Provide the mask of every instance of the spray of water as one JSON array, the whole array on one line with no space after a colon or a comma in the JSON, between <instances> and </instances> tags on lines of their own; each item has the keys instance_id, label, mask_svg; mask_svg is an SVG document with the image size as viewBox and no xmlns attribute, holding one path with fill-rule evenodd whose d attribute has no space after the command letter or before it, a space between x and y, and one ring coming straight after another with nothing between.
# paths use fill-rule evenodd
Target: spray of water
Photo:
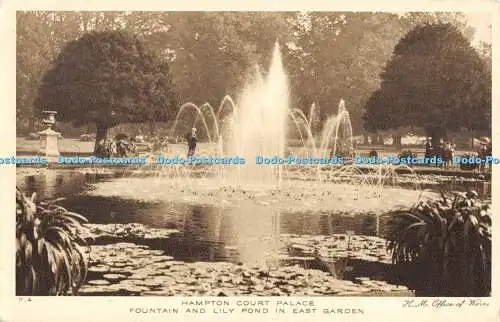
<instances>
[{"instance_id":1,"label":"spray of water","mask_svg":"<svg viewBox=\"0 0 500 322\"><path fill-rule=\"evenodd\" d=\"M265 166L254 164L256 155L283 157L285 148L286 127L289 110L289 93L288 80L283 68L279 46L276 42L271 63L268 74L264 77L257 68L244 89L238 104L238 112L234 117L232 140L229 151L248 160L242 180L275 183L276 178L280 180L281 165Z\"/></svg>"},{"instance_id":2,"label":"spray of water","mask_svg":"<svg viewBox=\"0 0 500 322\"><path fill-rule=\"evenodd\" d=\"M257 64L248 78L239 99L235 102L229 95L225 96L216 111L209 103L198 106L190 102L184 104L177 115L172 131L173 136L179 133L178 124L183 114L194 114L194 123L188 123L201 128L209 142L196 153L200 155L226 156L237 155L245 158L247 162L244 166L196 167L162 167L169 177L180 180L183 185L194 170L199 174L199 178L209 178L216 175L222 185L237 184L278 187L286 188L293 184L294 180L313 180L315 185L320 185L326 182L348 182L355 185L383 186L395 176L391 167L382 168L374 175L364 173L354 165L338 166L321 166L320 164L307 166L260 165L255 162L256 155L267 157L285 157L287 123L295 128L302 143L298 148L294 148L293 153L298 156L307 156L324 157L344 155L353 149L353 135L350 117L343 99L339 103L337 113L326 119L318 136L313 131L313 127L319 116L319 105L314 104L310 107L308 116L299 108L290 108L290 95L287 75L284 70L278 43L275 44L270 69L264 75ZM373 183L372 177L379 179Z\"/></svg>"}]
</instances>

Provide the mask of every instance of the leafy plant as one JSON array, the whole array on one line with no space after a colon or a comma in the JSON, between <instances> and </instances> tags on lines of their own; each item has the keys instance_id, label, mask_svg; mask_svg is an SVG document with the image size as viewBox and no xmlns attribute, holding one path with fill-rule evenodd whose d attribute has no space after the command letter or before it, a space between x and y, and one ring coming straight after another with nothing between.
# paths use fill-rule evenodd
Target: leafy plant
<instances>
[{"instance_id":1,"label":"leafy plant","mask_svg":"<svg viewBox=\"0 0 500 322\"><path fill-rule=\"evenodd\" d=\"M442 199L433 201L421 202L407 211L401 211L394 213L389 224L388 239L388 249L392 254L392 262L404 270L407 277L415 283L415 289L424 295L473 296L488 296L491 291L491 228L492 222L489 204L482 204L477 198L477 192L471 191L466 194L455 194L449 197L442 193Z\"/></svg>"},{"instance_id":2,"label":"leafy plant","mask_svg":"<svg viewBox=\"0 0 500 322\"><path fill-rule=\"evenodd\" d=\"M123 140L128 140L129 138L127 134L123 133L119 133L115 135L115 139L116 141Z\"/></svg>"},{"instance_id":3,"label":"leafy plant","mask_svg":"<svg viewBox=\"0 0 500 322\"><path fill-rule=\"evenodd\" d=\"M468 170L470 171L475 170L479 168L479 165L480 164L472 162L474 163L460 163L460 169L463 170ZM466 159L475 158L477 157L477 155L472 153L467 153L463 155L462 158Z\"/></svg>"},{"instance_id":4,"label":"leafy plant","mask_svg":"<svg viewBox=\"0 0 500 322\"><path fill-rule=\"evenodd\" d=\"M415 153L410 150L405 150L401 152L398 156L400 159L403 158L415 158L418 156Z\"/></svg>"},{"instance_id":5,"label":"leafy plant","mask_svg":"<svg viewBox=\"0 0 500 322\"><path fill-rule=\"evenodd\" d=\"M87 270L87 261L81 246L85 244L85 240L80 235L86 228L81 224L87 222L86 218L54 204L42 202L35 204L35 193L31 198L27 198L18 188L16 194L16 295L60 295L75 294L86 278Z\"/></svg>"}]
</instances>

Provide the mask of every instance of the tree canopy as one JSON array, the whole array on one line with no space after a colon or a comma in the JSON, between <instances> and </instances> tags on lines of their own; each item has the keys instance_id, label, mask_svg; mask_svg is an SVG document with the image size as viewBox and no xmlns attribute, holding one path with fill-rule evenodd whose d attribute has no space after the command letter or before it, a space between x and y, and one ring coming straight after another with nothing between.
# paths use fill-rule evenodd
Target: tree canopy
<instances>
[{"instance_id":1,"label":"tree canopy","mask_svg":"<svg viewBox=\"0 0 500 322\"><path fill-rule=\"evenodd\" d=\"M372 131L392 129L404 126L412 126L424 128L428 134L436 140L446 135L447 131L455 131L464 128L471 130L488 130L491 126L491 72L484 61L463 34L453 25L446 23L435 23L416 27L406 34L395 47L392 57L381 74L381 87L373 92L367 103L364 115L365 127Z\"/></svg>"},{"instance_id":2,"label":"tree canopy","mask_svg":"<svg viewBox=\"0 0 500 322\"><path fill-rule=\"evenodd\" d=\"M105 138L107 129L123 122L137 122L151 120L167 120L176 114L177 98L171 78L168 62L149 50L138 37L125 31L89 32L76 40L70 41L55 60L51 68L43 76L35 105L38 110L57 110L59 119L73 122L76 126L91 122L96 124L98 131L98 139Z\"/></svg>"},{"instance_id":3,"label":"tree canopy","mask_svg":"<svg viewBox=\"0 0 500 322\"><path fill-rule=\"evenodd\" d=\"M226 93L237 99L250 69L256 64L262 66L261 71L266 71L269 63L274 42L278 39L281 48L285 70L290 79L292 107L301 109L307 115L313 102L321 107L321 119L336 113L339 100L344 98L356 134L363 133L363 110L370 96L380 85L380 74L400 38L415 26L428 22L448 22L454 25L470 40L473 34L463 14L450 12L410 12L403 14L375 12L66 12L31 11L17 13L17 68L18 134L33 128L26 125L26 119L33 115L33 103L43 75L67 44L92 31L104 31L121 30L132 32L160 57L169 62L170 72L178 91L179 103L192 102L199 106L206 102L217 107ZM80 132L68 127L65 131Z\"/></svg>"}]
</instances>

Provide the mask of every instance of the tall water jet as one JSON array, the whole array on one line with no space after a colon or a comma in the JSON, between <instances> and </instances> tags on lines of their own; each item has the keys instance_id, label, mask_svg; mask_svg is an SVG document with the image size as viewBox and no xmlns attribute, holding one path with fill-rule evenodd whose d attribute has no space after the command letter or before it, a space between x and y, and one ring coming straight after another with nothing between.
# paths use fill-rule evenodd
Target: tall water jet
<instances>
[{"instance_id":1,"label":"tall water jet","mask_svg":"<svg viewBox=\"0 0 500 322\"><path fill-rule=\"evenodd\" d=\"M340 147L343 150L340 152L350 154L353 148L353 137L352 126L349 114L345 107L345 100L341 99L337 115L338 119L337 124L335 130L335 139L334 143L333 154L335 155L338 148Z\"/></svg>"},{"instance_id":2,"label":"tall water jet","mask_svg":"<svg viewBox=\"0 0 500 322\"><path fill-rule=\"evenodd\" d=\"M289 93L288 80L283 68L279 44L275 43L273 55L268 74L264 78L257 67L244 88L238 104L238 111L234 118L232 150L235 154L242 156L247 160L245 172L240 173L240 180L266 182L273 184L279 183L281 165L255 165L255 155L284 157L286 128L289 106Z\"/></svg>"},{"instance_id":3,"label":"tall water jet","mask_svg":"<svg viewBox=\"0 0 500 322\"><path fill-rule=\"evenodd\" d=\"M315 133L321 121L320 118L320 107L318 104L314 103L313 103L310 108L309 113L309 123L311 131L311 132Z\"/></svg>"},{"instance_id":4,"label":"tall water jet","mask_svg":"<svg viewBox=\"0 0 500 322\"><path fill-rule=\"evenodd\" d=\"M346 156L353 150L353 136L352 127L349 114L345 107L345 101L341 98L339 105L337 114L327 119L323 128L320 149L325 155Z\"/></svg>"}]
</instances>

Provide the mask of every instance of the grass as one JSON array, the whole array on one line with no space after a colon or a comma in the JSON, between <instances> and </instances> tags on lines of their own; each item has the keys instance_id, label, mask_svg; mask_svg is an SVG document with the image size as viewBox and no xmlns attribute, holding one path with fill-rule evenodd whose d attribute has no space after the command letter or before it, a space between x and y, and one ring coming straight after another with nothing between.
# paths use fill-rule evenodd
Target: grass
<instances>
[{"instance_id":1,"label":"grass","mask_svg":"<svg viewBox=\"0 0 500 322\"><path fill-rule=\"evenodd\" d=\"M65 138L59 141L59 150L63 153L73 153L71 154L84 153L89 154L93 152L94 145L94 141L80 141L79 139ZM28 140L19 136L16 140L16 147L17 152L30 153L37 153L40 148L40 140ZM368 155L371 150L377 150L380 156L397 155L402 151L392 146L359 146L358 149L360 154ZM408 149L420 156L424 154L424 148L416 148L414 149ZM293 145L289 147L295 152L302 150L302 144L298 145ZM181 144L173 144L170 146L178 146L186 149L186 144L179 143ZM465 154L466 151L456 151L457 155ZM202 148L208 144L203 142L199 145Z\"/></svg>"},{"instance_id":2,"label":"grass","mask_svg":"<svg viewBox=\"0 0 500 322\"><path fill-rule=\"evenodd\" d=\"M74 154L82 153L89 154L93 152L94 142L90 142L82 141L75 139L63 139L59 141L59 149L61 153L76 153ZM19 153L25 153L36 154L40 148L40 140L27 140L24 138L19 138L19 136L16 140L16 151Z\"/></svg>"}]
</instances>

